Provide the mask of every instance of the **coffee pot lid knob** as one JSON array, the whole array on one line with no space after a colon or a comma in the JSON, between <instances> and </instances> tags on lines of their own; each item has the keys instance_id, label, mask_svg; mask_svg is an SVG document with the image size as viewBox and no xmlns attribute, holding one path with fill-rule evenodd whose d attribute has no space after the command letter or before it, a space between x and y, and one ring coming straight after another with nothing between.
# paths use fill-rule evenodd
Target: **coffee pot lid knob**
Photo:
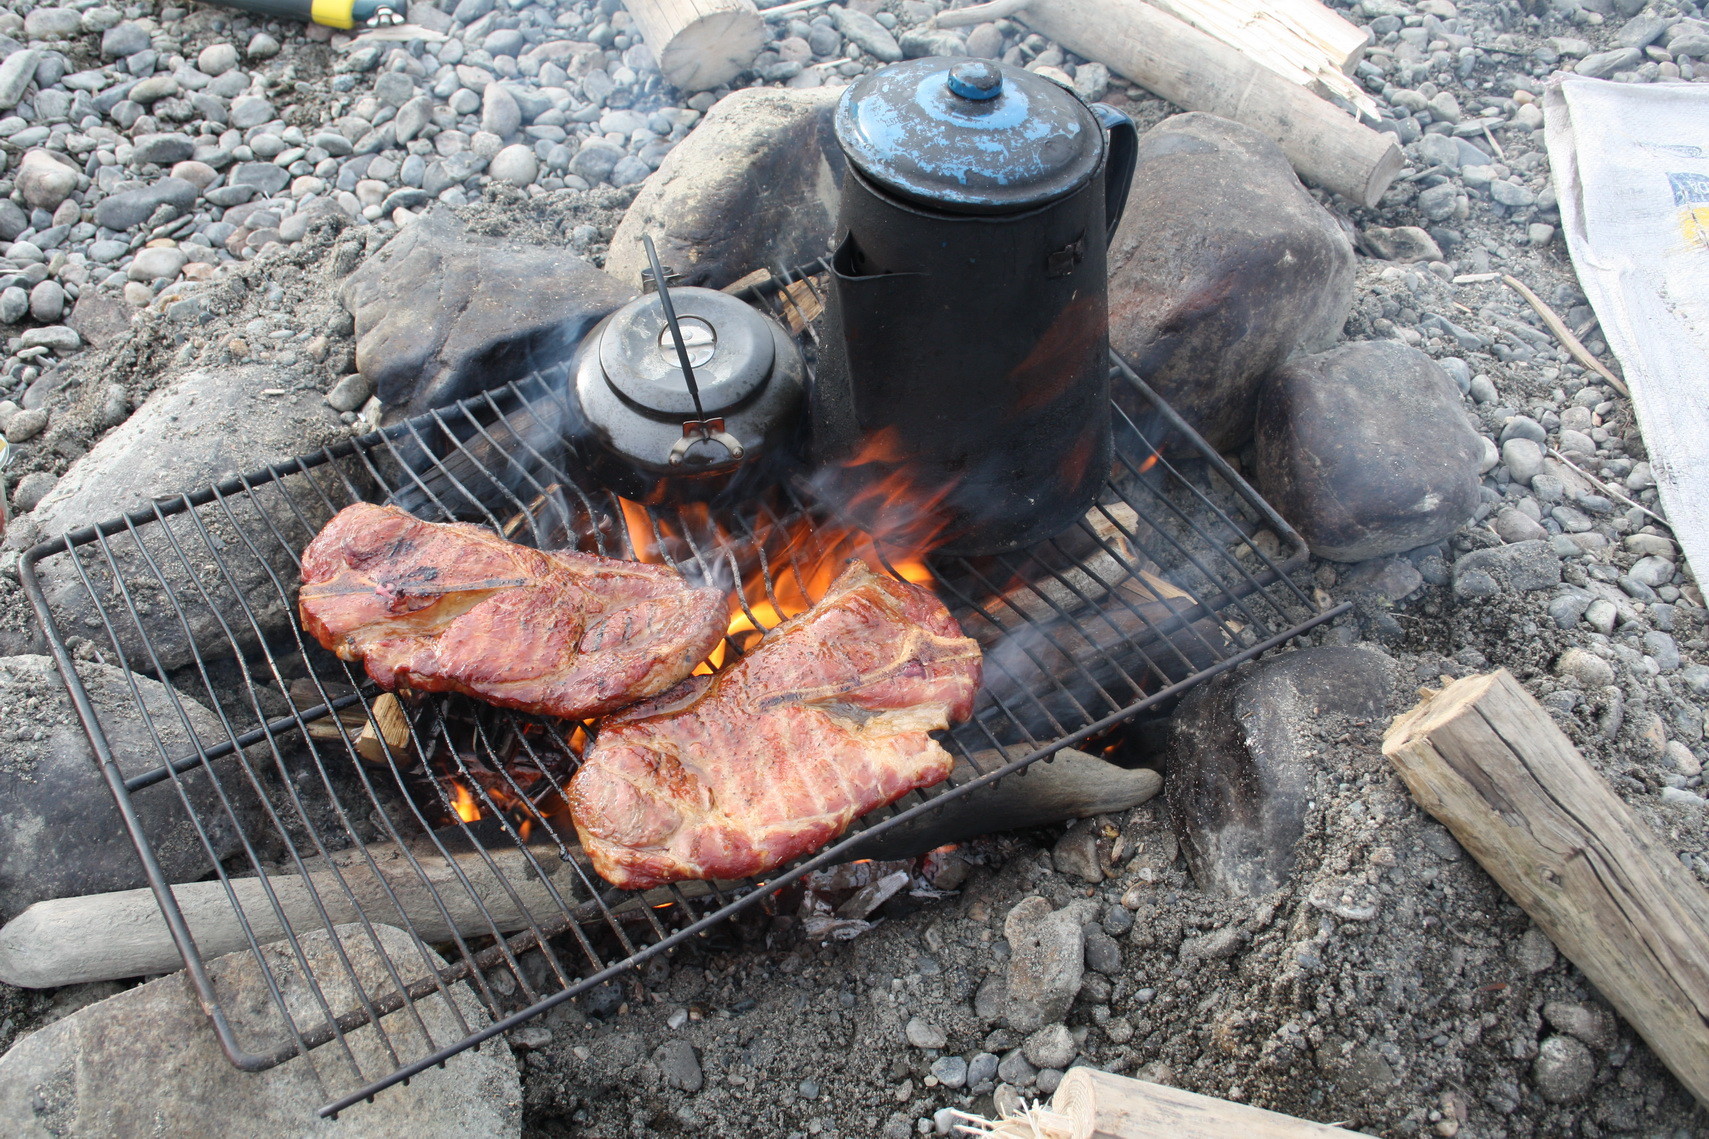
<instances>
[{"instance_id":1,"label":"coffee pot lid knob","mask_svg":"<svg viewBox=\"0 0 1709 1139\"><path fill-rule=\"evenodd\" d=\"M989 62L982 60L973 60L956 65L949 73L947 85L953 93L963 98L978 101L990 100L1002 94L1003 81L1001 72Z\"/></svg>"}]
</instances>

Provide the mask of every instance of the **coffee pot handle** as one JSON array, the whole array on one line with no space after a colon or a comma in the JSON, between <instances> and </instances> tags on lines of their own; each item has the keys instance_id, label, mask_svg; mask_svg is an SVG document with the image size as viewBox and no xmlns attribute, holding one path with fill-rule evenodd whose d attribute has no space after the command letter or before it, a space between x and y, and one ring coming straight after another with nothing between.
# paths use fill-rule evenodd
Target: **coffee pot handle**
<instances>
[{"instance_id":1,"label":"coffee pot handle","mask_svg":"<svg viewBox=\"0 0 1709 1139\"><path fill-rule=\"evenodd\" d=\"M1106 245L1112 241L1122 217L1136 165L1138 135L1136 123L1126 113L1102 102L1091 104L1090 108L1102 124L1108 139L1108 150L1105 168Z\"/></svg>"}]
</instances>

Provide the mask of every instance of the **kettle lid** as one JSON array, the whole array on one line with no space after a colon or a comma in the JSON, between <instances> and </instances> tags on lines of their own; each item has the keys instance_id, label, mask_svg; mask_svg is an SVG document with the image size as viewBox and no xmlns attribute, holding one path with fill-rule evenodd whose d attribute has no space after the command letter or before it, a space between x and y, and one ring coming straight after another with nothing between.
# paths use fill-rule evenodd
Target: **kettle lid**
<instances>
[{"instance_id":1,"label":"kettle lid","mask_svg":"<svg viewBox=\"0 0 1709 1139\"><path fill-rule=\"evenodd\" d=\"M735 296L707 288L674 286L669 289L706 413L720 412L743 402L764 384L774 365L775 342L765 318ZM657 292L627 303L611 316L599 341L598 357L608 383L630 402L649 413L668 416L693 416L696 407L686 384Z\"/></svg>"},{"instance_id":2,"label":"kettle lid","mask_svg":"<svg viewBox=\"0 0 1709 1139\"><path fill-rule=\"evenodd\" d=\"M1047 78L1022 69L982 59L922 58L891 65L868 74L845 90L834 116L839 143L854 167L881 188L917 203L956 213L1007 213L1032 208L1068 195L1091 180L1103 158L1105 142L1100 124L1080 98Z\"/></svg>"}]
</instances>

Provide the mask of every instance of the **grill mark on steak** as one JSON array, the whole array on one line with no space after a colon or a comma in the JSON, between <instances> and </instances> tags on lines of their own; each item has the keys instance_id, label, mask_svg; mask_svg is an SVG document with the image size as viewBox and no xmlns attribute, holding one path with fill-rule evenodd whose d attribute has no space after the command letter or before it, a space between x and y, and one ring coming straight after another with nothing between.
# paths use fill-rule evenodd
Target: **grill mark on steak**
<instances>
[{"instance_id":1,"label":"grill mark on steak","mask_svg":"<svg viewBox=\"0 0 1709 1139\"><path fill-rule=\"evenodd\" d=\"M427 523L395 507L357 503L337 514L304 550L299 613L305 630L344 660L361 660L371 677L385 688L462 693L502 706L550 716L583 718L600 715L663 692L682 679L723 637L729 605L722 590L693 588L673 569L566 551L550 553L516 545L477 525Z\"/></svg>"},{"instance_id":2,"label":"grill mark on steak","mask_svg":"<svg viewBox=\"0 0 1709 1139\"><path fill-rule=\"evenodd\" d=\"M970 715L980 676L980 651L936 598L917 586L875 574L864 563L852 562L817 606L773 630L753 653L713 677L695 677L652 701L606 718L568 790L572 819L595 870L615 885L636 890L683 879L745 877L770 871L837 838L857 816L947 778L953 759L929 734Z\"/></svg>"}]
</instances>

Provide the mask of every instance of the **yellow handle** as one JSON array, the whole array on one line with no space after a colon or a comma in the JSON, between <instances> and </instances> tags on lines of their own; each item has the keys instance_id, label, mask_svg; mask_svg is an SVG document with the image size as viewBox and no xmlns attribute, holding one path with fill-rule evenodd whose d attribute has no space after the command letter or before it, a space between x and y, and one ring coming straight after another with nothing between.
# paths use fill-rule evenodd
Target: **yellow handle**
<instances>
[{"instance_id":1,"label":"yellow handle","mask_svg":"<svg viewBox=\"0 0 1709 1139\"><path fill-rule=\"evenodd\" d=\"M312 21L325 26L342 29L348 29L354 26L353 12L354 0L312 0L311 15Z\"/></svg>"}]
</instances>

